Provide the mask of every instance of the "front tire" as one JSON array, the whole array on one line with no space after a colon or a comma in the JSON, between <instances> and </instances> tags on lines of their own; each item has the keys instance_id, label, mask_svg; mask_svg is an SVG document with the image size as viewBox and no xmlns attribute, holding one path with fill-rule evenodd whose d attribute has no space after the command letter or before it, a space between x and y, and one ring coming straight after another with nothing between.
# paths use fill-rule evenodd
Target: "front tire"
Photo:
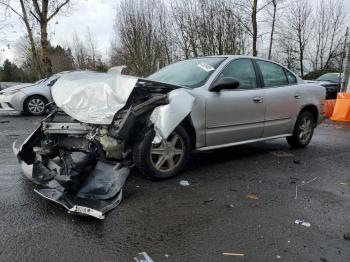
<instances>
[{"instance_id":1,"label":"front tire","mask_svg":"<svg viewBox=\"0 0 350 262\"><path fill-rule=\"evenodd\" d=\"M35 116L39 116L44 114L46 110L45 109L46 103L47 105L47 100L41 96L35 95L26 99L25 103L24 104L24 108L25 112L31 115Z\"/></svg>"},{"instance_id":2,"label":"front tire","mask_svg":"<svg viewBox=\"0 0 350 262\"><path fill-rule=\"evenodd\" d=\"M133 159L136 166L143 175L149 179L156 180L167 179L178 175L186 164L188 160L191 148L190 138L184 127L178 126L172 133L167 140L156 143L155 138L155 131L152 129L147 129L145 132L135 144L133 151Z\"/></svg>"},{"instance_id":3,"label":"front tire","mask_svg":"<svg viewBox=\"0 0 350 262\"><path fill-rule=\"evenodd\" d=\"M314 130L315 124L315 120L312 113L308 111L305 111L300 114L297 119L293 133L293 136L289 137L286 138L289 145L293 148L303 148L307 146L310 142L312 138Z\"/></svg>"}]
</instances>

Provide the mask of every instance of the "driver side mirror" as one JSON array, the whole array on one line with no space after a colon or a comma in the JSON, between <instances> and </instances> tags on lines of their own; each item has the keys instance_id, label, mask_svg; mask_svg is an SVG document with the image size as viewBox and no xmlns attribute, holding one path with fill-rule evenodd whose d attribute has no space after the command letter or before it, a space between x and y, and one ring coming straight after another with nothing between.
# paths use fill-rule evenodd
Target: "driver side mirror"
<instances>
[{"instance_id":1,"label":"driver side mirror","mask_svg":"<svg viewBox=\"0 0 350 262\"><path fill-rule=\"evenodd\" d=\"M223 77L213 83L213 84L209 89L209 91L213 92L217 92L221 90L225 90L236 89L238 88L240 84L239 81L234 78L230 77Z\"/></svg>"}]
</instances>

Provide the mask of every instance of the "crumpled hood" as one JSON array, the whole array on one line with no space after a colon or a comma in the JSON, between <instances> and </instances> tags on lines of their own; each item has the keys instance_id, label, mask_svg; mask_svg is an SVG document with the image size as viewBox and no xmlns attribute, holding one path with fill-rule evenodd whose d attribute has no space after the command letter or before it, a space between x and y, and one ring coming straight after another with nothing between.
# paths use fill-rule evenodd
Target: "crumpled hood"
<instances>
[{"instance_id":1,"label":"crumpled hood","mask_svg":"<svg viewBox=\"0 0 350 262\"><path fill-rule=\"evenodd\" d=\"M62 109L67 114L80 122L94 124L111 124L115 113L124 107L128 99L138 80L138 78L119 74L114 72L108 73L84 72L73 72L64 75L52 86L51 91L52 97L58 107Z\"/></svg>"}]
</instances>

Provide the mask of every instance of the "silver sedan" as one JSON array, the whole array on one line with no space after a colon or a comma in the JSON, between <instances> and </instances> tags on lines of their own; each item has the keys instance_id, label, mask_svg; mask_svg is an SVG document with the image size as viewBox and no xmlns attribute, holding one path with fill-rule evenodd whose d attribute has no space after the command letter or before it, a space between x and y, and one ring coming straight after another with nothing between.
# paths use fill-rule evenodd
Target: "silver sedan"
<instances>
[{"instance_id":1,"label":"silver sedan","mask_svg":"<svg viewBox=\"0 0 350 262\"><path fill-rule=\"evenodd\" d=\"M112 70L108 73L76 72L64 75L52 86L51 93L57 107L41 124L19 149L14 148L24 173L31 180L40 185L35 191L40 195L64 206L69 212L103 218L105 213L119 204L122 197L122 188L132 167L136 166L141 173L150 179L166 179L179 174L184 167L192 151L202 151L271 139L285 137L291 146L299 148L306 147L312 139L314 128L322 121L323 103L326 93L324 88L315 84L308 84L283 66L270 61L253 57L239 56L215 56L183 61L169 66L144 79L121 75ZM65 111L66 115L58 114L59 110Z\"/></svg>"},{"instance_id":2,"label":"silver sedan","mask_svg":"<svg viewBox=\"0 0 350 262\"><path fill-rule=\"evenodd\" d=\"M52 101L51 93L50 88L55 82L62 74L60 73L52 76L48 78L40 80L33 84L25 84L13 86L0 91L0 109L6 110L10 110L23 111L29 114L34 115L41 115L45 113L45 108L46 104Z\"/></svg>"}]
</instances>

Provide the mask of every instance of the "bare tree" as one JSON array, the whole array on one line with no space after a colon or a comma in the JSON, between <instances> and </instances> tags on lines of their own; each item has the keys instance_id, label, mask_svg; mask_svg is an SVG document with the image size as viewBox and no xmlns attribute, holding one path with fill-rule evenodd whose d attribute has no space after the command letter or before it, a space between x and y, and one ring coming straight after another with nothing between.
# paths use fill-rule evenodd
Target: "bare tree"
<instances>
[{"instance_id":1,"label":"bare tree","mask_svg":"<svg viewBox=\"0 0 350 262\"><path fill-rule=\"evenodd\" d=\"M328 68L335 57L340 55L337 51L341 44L345 29L345 18L344 5L342 0L321 0L318 5L315 12L314 26L315 24L314 33L313 44L315 52L310 51L310 60L312 64L314 70L318 70Z\"/></svg>"},{"instance_id":2,"label":"bare tree","mask_svg":"<svg viewBox=\"0 0 350 262\"><path fill-rule=\"evenodd\" d=\"M48 25L51 20L60 13L63 9L68 7L70 0L0 0L0 4L6 7L10 11L17 15L21 19L25 26L31 45L31 51L38 72L41 77L46 77L52 74L52 65L48 50L49 46L48 31ZM38 25L40 34L40 50L38 50L35 44L34 33L36 24Z\"/></svg>"},{"instance_id":3,"label":"bare tree","mask_svg":"<svg viewBox=\"0 0 350 262\"><path fill-rule=\"evenodd\" d=\"M239 22L241 18L233 0L200 0L190 1L183 0L172 3L174 25L173 29L175 33L177 41L186 58L194 56L207 55L234 54L240 54L244 49L243 45L245 44L244 40L246 32L241 23Z\"/></svg>"},{"instance_id":4,"label":"bare tree","mask_svg":"<svg viewBox=\"0 0 350 262\"><path fill-rule=\"evenodd\" d=\"M303 78L304 74L304 64L305 54L306 48L309 43L311 34L312 16L312 10L310 5L308 1L300 0L293 0L290 4L287 17L288 29L287 27L288 33L288 37L292 40L296 42L298 53L298 57L300 69L300 73Z\"/></svg>"},{"instance_id":5,"label":"bare tree","mask_svg":"<svg viewBox=\"0 0 350 262\"><path fill-rule=\"evenodd\" d=\"M252 48L252 52L253 56L258 56L258 39L263 36L267 32L263 32L257 27L262 23L261 19L266 19L261 14L263 10L264 10L271 4L272 0L260 1L262 0L237 0L236 4L239 8L240 13L242 13L241 17L244 17L238 20L242 25L251 37Z\"/></svg>"},{"instance_id":6,"label":"bare tree","mask_svg":"<svg viewBox=\"0 0 350 262\"><path fill-rule=\"evenodd\" d=\"M142 0L123 0L120 5L115 22L115 27L116 37L119 41L119 45L114 45L113 49L115 63L122 63L127 65L129 72L138 75L145 76L153 72L167 64L171 58L170 46L169 39L170 31L166 31L169 26L164 26L167 22L167 10L163 2L154 0L150 0L146 2Z\"/></svg>"},{"instance_id":7,"label":"bare tree","mask_svg":"<svg viewBox=\"0 0 350 262\"><path fill-rule=\"evenodd\" d=\"M98 52L96 40L92 34L91 33L90 28L88 28L86 33L85 40L86 44L87 44L88 60L88 67L91 69L96 70L96 66L98 58Z\"/></svg>"},{"instance_id":8,"label":"bare tree","mask_svg":"<svg viewBox=\"0 0 350 262\"><path fill-rule=\"evenodd\" d=\"M275 28L276 17L277 9L277 0L272 0L273 10L272 23L271 28L270 39L269 50L268 59L271 59L272 55L272 49L274 36Z\"/></svg>"}]
</instances>

